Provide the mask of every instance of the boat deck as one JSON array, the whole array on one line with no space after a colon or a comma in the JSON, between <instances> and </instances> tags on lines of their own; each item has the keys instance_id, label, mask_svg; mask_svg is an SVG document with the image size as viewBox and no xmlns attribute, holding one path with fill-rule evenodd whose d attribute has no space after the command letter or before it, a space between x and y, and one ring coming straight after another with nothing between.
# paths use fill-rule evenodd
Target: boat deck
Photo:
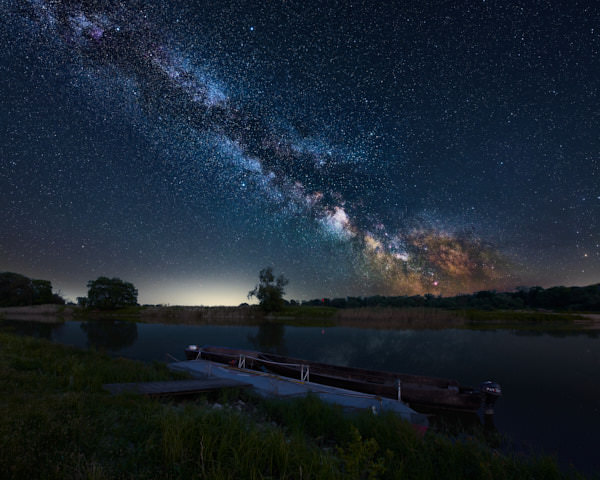
<instances>
[{"instance_id":1,"label":"boat deck","mask_svg":"<svg viewBox=\"0 0 600 480\"><path fill-rule=\"evenodd\" d=\"M307 395L309 393L316 395L325 402L337 404L349 410L363 410L367 409L377 413L381 411L392 411L413 424L426 426L428 422L426 416L413 410L402 402L392 399L310 382L302 381L253 370L234 367L199 359L168 364L170 368L177 371L186 371L196 378L214 378L235 380L241 383L250 384L257 393L266 397L271 396L290 398Z\"/></svg>"},{"instance_id":2,"label":"boat deck","mask_svg":"<svg viewBox=\"0 0 600 480\"><path fill-rule=\"evenodd\" d=\"M134 383L126 383L106 384L102 387L114 395L124 393L130 393L155 396L188 395L227 388L246 388L252 386L248 383L242 382L237 380L212 377L208 378L189 380L163 381Z\"/></svg>"}]
</instances>

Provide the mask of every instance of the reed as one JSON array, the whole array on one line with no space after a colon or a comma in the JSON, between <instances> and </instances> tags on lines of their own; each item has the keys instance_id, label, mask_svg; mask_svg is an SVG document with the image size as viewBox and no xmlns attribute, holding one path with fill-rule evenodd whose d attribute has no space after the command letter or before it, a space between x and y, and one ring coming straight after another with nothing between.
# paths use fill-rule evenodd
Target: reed
<instances>
[{"instance_id":1,"label":"reed","mask_svg":"<svg viewBox=\"0 0 600 480\"><path fill-rule=\"evenodd\" d=\"M504 310L452 310L436 308L418 307L397 308L393 307L364 307L360 308L339 310L333 319L337 325L361 328L392 329L433 329L464 328L471 329L506 328L561 330L568 331L594 327L594 320L579 314L559 312Z\"/></svg>"},{"instance_id":2,"label":"reed","mask_svg":"<svg viewBox=\"0 0 600 480\"><path fill-rule=\"evenodd\" d=\"M202 324L222 325L239 325L258 324L264 320L264 313L258 308L254 306L224 307L189 307L176 306L172 307L148 307L143 309L140 313L140 321L148 323Z\"/></svg>"},{"instance_id":3,"label":"reed","mask_svg":"<svg viewBox=\"0 0 600 480\"><path fill-rule=\"evenodd\" d=\"M0 309L0 318L46 322L57 322L72 319L108 319L148 323L204 325L249 325L256 326L266 322L294 326L320 327L343 326L362 328L389 329L504 328L545 328L569 330L597 328L599 321L595 316L564 312L504 310L447 309L427 307L367 307L340 309L328 306L287 306L280 312L265 314L257 305L247 305L235 307L137 306L111 311L92 311L73 306L42 305L33 307L16 307Z\"/></svg>"},{"instance_id":4,"label":"reed","mask_svg":"<svg viewBox=\"0 0 600 480\"><path fill-rule=\"evenodd\" d=\"M520 323L545 323L550 324L567 323L572 324L576 321L585 321L586 317L578 314L559 312L529 311L509 310L465 310L461 313L470 323L499 323L503 324Z\"/></svg>"},{"instance_id":5,"label":"reed","mask_svg":"<svg viewBox=\"0 0 600 480\"><path fill-rule=\"evenodd\" d=\"M420 307L399 308L389 307L362 307L364 308L343 309L338 311L334 318L336 325L363 328L392 329L431 329L460 328L465 326L467 321L461 312L457 311Z\"/></svg>"}]
</instances>

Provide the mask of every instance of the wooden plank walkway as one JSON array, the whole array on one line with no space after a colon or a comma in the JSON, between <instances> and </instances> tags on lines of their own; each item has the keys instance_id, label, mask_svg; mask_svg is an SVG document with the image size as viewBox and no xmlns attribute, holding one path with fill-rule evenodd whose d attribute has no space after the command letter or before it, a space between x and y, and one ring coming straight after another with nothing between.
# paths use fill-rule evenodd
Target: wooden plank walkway
<instances>
[{"instance_id":1,"label":"wooden plank walkway","mask_svg":"<svg viewBox=\"0 0 600 480\"><path fill-rule=\"evenodd\" d=\"M153 396L182 395L192 394L217 390L225 388L246 388L251 386L250 384L230 379L222 379L214 378L187 380L165 381L146 382L136 383L126 383L104 384L103 388L114 395L124 393L132 393Z\"/></svg>"}]
</instances>

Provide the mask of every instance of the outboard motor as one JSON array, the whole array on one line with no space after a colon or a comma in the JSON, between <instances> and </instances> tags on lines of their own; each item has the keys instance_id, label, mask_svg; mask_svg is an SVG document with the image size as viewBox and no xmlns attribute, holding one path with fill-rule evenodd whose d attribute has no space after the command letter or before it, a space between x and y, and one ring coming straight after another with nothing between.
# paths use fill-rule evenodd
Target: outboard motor
<instances>
[{"instance_id":1,"label":"outboard motor","mask_svg":"<svg viewBox=\"0 0 600 480\"><path fill-rule=\"evenodd\" d=\"M484 381L480 386L480 390L482 395L482 399L484 414L489 415L494 415L494 405L497 400L502 394L501 388L499 384L495 382L491 381Z\"/></svg>"},{"instance_id":2,"label":"outboard motor","mask_svg":"<svg viewBox=\"0 0 600 480\"><path fill-rule=\"evenodd\" d=\"M185 353L187 361L188 360L195 360L199 358L200 357L201 349L196 345L188 345L185 349Z\"/></svg>"}]
</instances>

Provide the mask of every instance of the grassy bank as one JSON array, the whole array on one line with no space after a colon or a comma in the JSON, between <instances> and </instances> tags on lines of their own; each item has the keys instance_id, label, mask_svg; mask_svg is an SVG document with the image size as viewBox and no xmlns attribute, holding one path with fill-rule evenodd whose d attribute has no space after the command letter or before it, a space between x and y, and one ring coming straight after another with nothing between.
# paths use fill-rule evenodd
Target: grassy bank
<instances>
[{"instance_id":1,"label":"grassy bank","mask_svg":"<svg viewBox=\"0 0 600 480\"><path fill-rule=\"evenodd\" d=\"M42 306L32 307L16 307L8 309L0 309L0 318L7 318L40 321L106 319L150 323L204 325L259 325L266 322L296 326L306 326L321 327L342 326L362 328L393 329L497 328L508 328L568 330L599 328L600 320L592 315L562 312L506 310L478 310L474 309L456 310L422 307L368 307L339 309L327 306L286 306L283 311L266 314L257 306L222 307L138 306L106 311L82 309L74 306Z\"/></svg>"},{"instance_id":2,"label":"grassy bank","mask_svg":"<svg viewBox=\"0 0 600 480\"><path fill-rule=\"evenodd\" d=\"M275 312L265 316L265 321L294 326L305 326L328 327L337 325L335 319L338 311L336 308L324 306L323 307L313 306L287 306L282 312Z\"/></svg>"},{"instance_id":3,"label":"grassy bank","mask_svg":"<svg viewBox=\"0 0 600 480\"><path fill-rule=\"evenodd\" d=\"M441 309L417 307L410 308L376 307L365 307L339 310L334 317L337 325L362 328L397 329L431 329L460 328L467 326L467 321L462 312Z\"/></svg>"},{"instance_id":4,"label":"grassy bank","mask_svg":"<svg viewBox=\"0 0 600 480\"><path fill-rule=\"evenodd\" d=\"M537 330L541 329L570 331L582 329L598 328L599 322L583 315L572 313L524 310L478 310L474 309L456 310L438 308L416 307L397 308L387 307L365 307L367 308L345 309L339 310L332 319L336 325L363 328L394 329L442 329L453 328L476 329L530 329Z\"/></svg>"},{"instance_id":5,"label":"grassy bank","mask_svg":"<svg viewBox=\"0 0 600 480\"><path fill-rule=\"evenodd\" d=\"M130 395L112 396L102 390L102 383L161 380L177 377L161 364L149 365L122 359L113 359L96 352L83 351L39 340L0 333L0 466L4 478L267 478L506 478L549 479L563 478L553 461L545 459L530 460L503 456L471 438L451 439L432 432L421 438L408 424L391 415L375 416L369 413L349 417L311 397L290 402L260 400L245 392L231 392L219 398L206 396L175 403Z\"/></svg>"}]
</instances>

